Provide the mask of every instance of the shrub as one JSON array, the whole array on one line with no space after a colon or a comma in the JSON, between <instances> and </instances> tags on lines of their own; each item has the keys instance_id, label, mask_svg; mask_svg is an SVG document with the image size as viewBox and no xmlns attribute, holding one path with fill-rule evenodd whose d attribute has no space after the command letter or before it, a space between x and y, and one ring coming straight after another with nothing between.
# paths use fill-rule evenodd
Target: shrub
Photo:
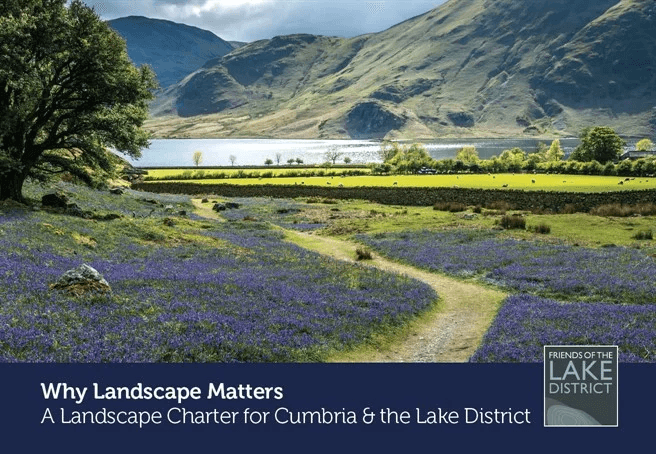
<instances>
[{"instance_id":1,"label":"shrub","mask_svg":"<svg viewBox=\"0 0 656 454\"><path fill-rule=\"evenodd\" d=\"M534 233L543 234L549 234L551 230L550 226L546 224L542 223L543 224L536 225L531 227L530 230L534 232Z\"/></svg>"},{"instance_id":2,"label":"shrub","mask_svg":"<svg viewBox=\"0 0 656 454\"><path fill-rule=\"evenodd\" d=\"M500 218L499 224L505 229L519 229L524 230L526 227L526 222L525 218L520 215L505 215Z\"/></svg>"},{"instance_id":3,"label":"shrub","mask_svg":"<svg viewBox=\"0 0 656 454\"><path fill-rule=\"evenodd\" d=\"M371 260L372 258L372 254L370 250L366 248L362 247L358 247L357 249L356 247L356 260L360 261L363 260Z\"/></svg>"},{"instance_id":4,"label":"shrub","mask_svg":"<svg viewBox=\"0 0 656 454\"><path fill-rule=\"evenodd\" d=\"M648 203L633 205L622 205L617 203L613 204L601 205L590 210L589 214L598 216L613 217L627 217L637 215L647 216L656 214L656 205L652 203Z\"/></svg>"},{"instance_id":5,"label":"shrub","mask_svg":"<svg viewBox=\"0 0 656 454\"><path fill-rule=\"evenodd\" d=\"M433 207L434 210L454 212L459 212L464 211L468 208L463 203L455 202L436 202Z\"/></svg>"},{"instance_id":6,"label":"shrub","mask_svg":"<svg viewBox=\"0 0 656 454\"><path fill-rule=\"evenodd\" d=\"M574 204L566 204L563 208L559 210L560 215L561 214L573 214L578 212L581 210Z\"/></svg>"},{"instance_id":7,"label":"shrub","mask_svg":"<svg viewBox=\"0 0 656 454\"><path fill-rule=\"evenodd\" d=\"M633 175L632 168L633 166L631 161L627 159L623 161L622 161L616 165L616 172L618 176L629 176Z\"/></svg>"},{"instance_id":8,"label":"shrub","mask_svg":"<svg viewBox=\"0 0 656 454\"><path fill-rule=\"evenodd\" d=\"M507 211L513 209L512 205L509 203L505 201L494 201L487 205L486 208L496 210Z\"/></svg>"},{"instance_id":9,"label":"shrub","mask_svg":"<svg viewBox=\"0 0 656 454\"><path fill-rule=\"evenodd\" d=\"M633 235L633 238L637 240L652 240L653 238L653 233L651 229L648 230L640 231Z\"/></svg>"}]
</instances>

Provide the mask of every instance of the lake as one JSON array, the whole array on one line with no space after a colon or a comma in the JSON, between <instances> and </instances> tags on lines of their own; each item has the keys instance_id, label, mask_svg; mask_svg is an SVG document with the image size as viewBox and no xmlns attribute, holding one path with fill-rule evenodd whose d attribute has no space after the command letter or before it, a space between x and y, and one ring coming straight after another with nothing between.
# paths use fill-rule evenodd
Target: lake
<instances>
[{"instance_id":1,"label":"lake","mask_svg":"<svg viewBox=\"0 0 656 454\"><path fill-rule=\"evenodd\" d=\"M374 162L380 161L377 153L380 148L380 143L376 141L356 140L305 140L283 139L156 139L151 141L151 148L143 150L143 156L138 160L128 158L133 165L143 167L185 167L194 165L192 158L194 152L199 151L203 154L202 166L238 166L265 165L265 160L270 159L276 164L278 153L280 164L286 164L289 159L302 159L304 164L319 164L326 161L325 154L329 151L337 151L343 154L337 161L342 164L344 157L349 157L354 164ZM518 146L528 152L534 151L540 141L550 145L551 140L525 139L437 139L423 142L433 159L453 158L459 149L465 146L476 146L481 159L486 159L499 154L504 150ZM560 139L562 147L567 154L578 145L579 140L575 138ZM230 156L234 156L234 163L231 162Z\"/></svg>"}]
</instances>

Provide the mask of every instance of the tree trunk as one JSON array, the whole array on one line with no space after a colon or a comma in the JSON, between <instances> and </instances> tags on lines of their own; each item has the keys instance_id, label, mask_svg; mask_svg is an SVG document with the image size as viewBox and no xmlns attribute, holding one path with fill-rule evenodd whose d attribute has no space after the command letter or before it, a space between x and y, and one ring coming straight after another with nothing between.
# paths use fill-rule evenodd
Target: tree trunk
<instances>
[{"instance_id":1,"label":"tree trunk","mask_svg":"<svg viewBox=\"0 0 656 454\"><path fill-rule=\"evenodd\" d=\"M22 196L22 188L26 177L22 172L16 171L9 171L0 178L0 201L11 199L20 202L24 200Z\"/></svg>"}]
</instances>

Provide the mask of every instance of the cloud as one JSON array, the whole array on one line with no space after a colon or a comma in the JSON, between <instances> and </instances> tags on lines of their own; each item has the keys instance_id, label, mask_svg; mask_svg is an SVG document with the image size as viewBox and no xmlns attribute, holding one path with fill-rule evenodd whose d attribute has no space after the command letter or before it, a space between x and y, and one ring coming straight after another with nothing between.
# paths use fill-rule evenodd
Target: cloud
<instances>
[{"instance_id":1,"label":"cloud","mask_svg":"<svg viewBox=\"0 0 656 454\"><path fill-rule=\"evenodd\" d=\"M195 26L209 30L226 40L250 41L269 38L278 35L298 33L308 33L333 36L354 36L383 30L416 15L424 13L444 2L444 0L432 0L386 1L380 0L364 1L342 0L197 0L188 1L168 0L149 0L141 1L127 0L111 1L89 0L87 4L94 7L103 19L110 19L131 15L137 15L170 20Z\"/></svg>"}]
</instances>

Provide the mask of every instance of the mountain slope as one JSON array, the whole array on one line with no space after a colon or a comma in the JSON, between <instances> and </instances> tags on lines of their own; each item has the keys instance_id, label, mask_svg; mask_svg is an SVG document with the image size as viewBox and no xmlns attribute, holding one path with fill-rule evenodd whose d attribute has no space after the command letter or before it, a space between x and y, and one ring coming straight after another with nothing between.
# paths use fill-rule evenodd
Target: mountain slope
<instances>
[{"instance_id":1,"label":"mountain slope","mask_svg":"<svg viewBox=\"0 0 656 454\"><path fill-rule=\"evenodd\" d=\"M639 0L480 0L462 1L452 0L435 9L382 32L349 39L299 35L279 37L245 45L225 57L214 59L166 91L153 105L153 115L177 115L148 123L157 134L182 136L211 135L298 137L417 138L449 135L476 136L534 134L575 134L585 125L607 124L628 135L652 135L656 126L656 59L656 2Z\"/></svg>"},{"instance_id":2,"label":"mountain slope","mask_svg":"<svg viewBox=\"0 0 656 454\"><path fill-rule=\"evenodd\" d=\"M131 16L108 21L108 24L126 40L128 53L130 57L136 65L150 64L156 72L159 83L162 88L178 82L190 73L201 67L207 60L224 55L232 51L235 46L225 41L208 31L186 25L163 20L153 19L137 16Z\"/></svg>"}]
</instances>

